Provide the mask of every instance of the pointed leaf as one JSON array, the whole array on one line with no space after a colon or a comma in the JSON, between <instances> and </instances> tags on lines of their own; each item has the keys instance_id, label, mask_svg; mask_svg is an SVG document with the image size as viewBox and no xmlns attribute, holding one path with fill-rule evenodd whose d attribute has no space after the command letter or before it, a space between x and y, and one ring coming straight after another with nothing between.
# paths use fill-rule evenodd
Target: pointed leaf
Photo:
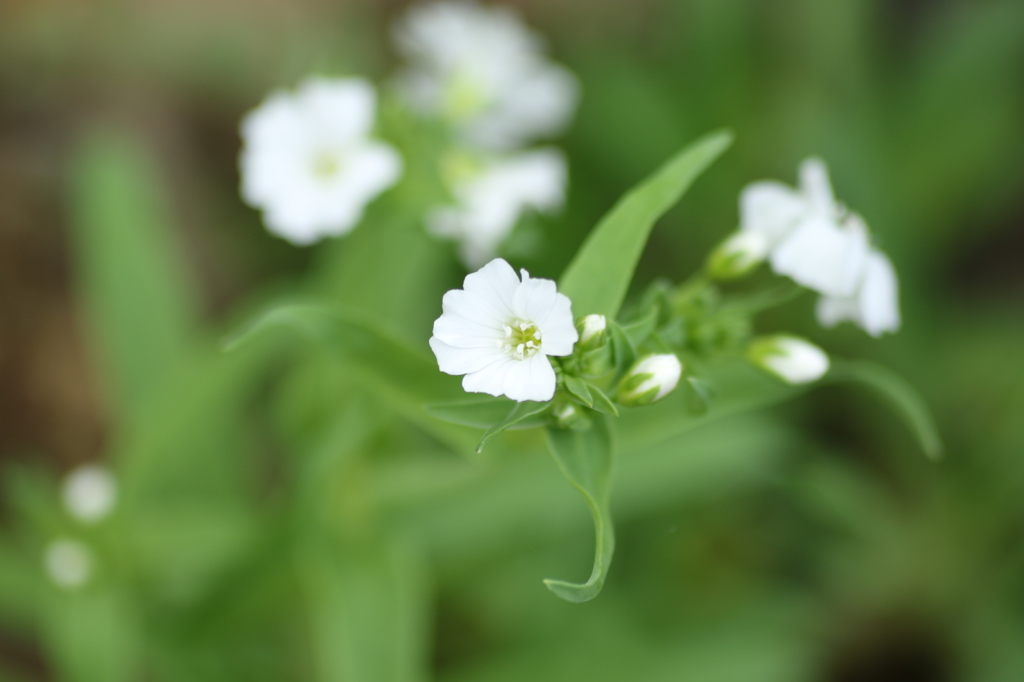
<instances>
[{"instance_id":1,"label":"pointed leaf","mask_svg":"<svg viewBox=\"0 0 1024 682\"><path fill-rule=\"evenodd\" d=\"M635 269L655 222L678 201L696 178L731 144L732 136L729 132L720 131L703 137L677 154L651 176L624 196L591 232L560 280L559 289L572 300L574 315L603 314L614 320L623 302Z\"/></svg>"},{"instance_id":2,"label":"pointed leaf","mask_svg":"<svg viewBox=\"0 0 1024 682\"><path fill-rule=\"evenodd\" d=\"M886 367L865 361L839 360L833 359L832 368L826 377L829 381L859 383L874 391L892 407L911 432L926 456L933 460L941 459L943 450L942 441L933 417L924 400L912 385L903 378Z\"/></svg>"},{"instance_id":3,"label":"pointed leaf","mask_svg":"<svg viewBox=\"0 0 1024 682\"><path fill-rule=\"evenodd\" d=\"M607 418L602 415L593 415L593 427L583 432L553 428L547 429L547 440L550 451L563 474L583 496L592 515L595 528L595 556L591 575L586 583L581 584L549 579L543 582L551 591L564 600L577 603L588 601L596 597L601 591L614 551L614 533L609 507L609 496L614 457L614 452Z\"/></svg>"}]
</instances>

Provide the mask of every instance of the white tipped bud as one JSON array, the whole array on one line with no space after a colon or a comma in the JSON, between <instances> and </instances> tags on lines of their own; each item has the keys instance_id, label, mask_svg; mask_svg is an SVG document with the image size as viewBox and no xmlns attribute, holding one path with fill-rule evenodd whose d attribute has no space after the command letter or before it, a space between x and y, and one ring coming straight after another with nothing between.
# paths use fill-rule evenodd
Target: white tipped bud
<instances>
[{"instance_id":1,"label":"white tipped bud","mask_svg":"<svg viewBox=\"0 0 1024 682\"><path fill-rule=\"evenodd\" d=\"M788 335L775 335L759 338L753 341L747 351L748 358L755 365L776 376L788 384L795 385L809 383L818 380L828 371L830 364L827 354L819 347L801 338Z\"/></svg>"},{"instance_id":2,"label":"white tipped bud","mask_svg":"<svg viewBox=\"0 0 1024 682\"><path fill-rule=\"evenodd\" d=\"M576 326L579 336L579 340L577 344L577 348L585 352L599 348L606 342L607 336L607 322L604 315L595 314L591 314L577 320Z\"/></svg>"},{"instance_id":3,"label":"white tipped bud","mask_svg":"<svg viewBox=\"0 0 1024 682\"><path fill-rule=\"evenodd\" d=\"M750 230L742 230L733 234L715 248L709 256L707 264L708 272L712 278L720 280L737 279L750 273L768 256L769 246L768 240L762 233Z\"/></svg>"},{"instance_id":4,"label":"white tipped bud","mask_svg":"<svg viewBox=\"0 0 1024 682\"><path fill-rule=\"evenodd\" d=\"M621 380L616 392L616 400L621 404L632 407L644 405L657 401L675 389L682 374L682 365L676 355L672 354L647 355L638 361Z\"/></svg>"},{"instance_id":5,"label":"white tipped bud","mask_svg":"<svg viewBox=\"0 0 1024 682\"><path fill-rule=\"evenodd\" d=\"M95 523L108 516L115 505L117 490L116 482L109 469L103 466L90 464L78 467L67 475L62 485L62 496L65 508L72 517L84 523Z\"/></svg>"},{"instance_id":6,"label":"white tipped bud","mask_svg":"<svg viewBox=\"0 0 1024 682\"><path fill-rule=\"evenodd\" d=\"M77 540L67 539L60 539L52 542L47 546L44 558L44 563L46 571L51 580L60 588L71 590L84 586L90 580L93 565L91 553L85 545Z\"/></svg>"}]
</instances>

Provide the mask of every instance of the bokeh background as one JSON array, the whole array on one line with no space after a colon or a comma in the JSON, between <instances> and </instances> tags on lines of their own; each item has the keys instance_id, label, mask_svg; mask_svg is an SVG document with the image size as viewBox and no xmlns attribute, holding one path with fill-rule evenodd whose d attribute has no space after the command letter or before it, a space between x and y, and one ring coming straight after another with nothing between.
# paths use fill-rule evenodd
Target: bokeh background
<instances>
[{"instance_id":1,"label":"bokeh background","mask_svg":"<svg viewBox=\"0 0 1024 682\"><path fill-rule=\"evenodd\" d=\"M655 231L637 279L684 279L737 223L736 196L745 183L770 176L792 183L799 160L816 153L829 162L838 196L863 214L900 273L904 329L878 341L853 328L817 329L809 297L762 320L762 328L798 330L838 355L873 358L897 369L918 387L937 416L948 451L943 462L927 462L885 405L848 387L830 386L763 414L704 427L654 464L623 465L613 504L620 525L617 559L601 598L580 607L556 601L538 582L551 572L577 573L589 551L588 518L551 467L513 468L504 477L408 508L402 528L426 556L417 669L396 680L583 680L1010 682L1024 679L1024 132L1024 3L1019 0L532 0L515 4L581 81L583 97L575 125L560 143L570 155L571 191L564 215L526 226L517 258L536 275L556 277L588 230L619 195L687 141L718 126L733 128L738 142ZM311 72L387 77L394 67L387 27L405 3L348 0L3 0L0 4L0 445L4 482L0 560L0 680L375 680L389 674L308 663L346 637L300 615L284 572L231 573L236 558L261 546L266 567L293 530L283 523L264 533L291 469L266 426L294 395L270 403L266 382L246 380L246 358L225 367L212 359L157 411L180 416L124 432L129 405L116 405L108 358L96 350L96 292L132 286L103 270L103 247L88 235L97 211L126 193L122 255L166 253L174 315L193 316L213 358L217 340L275 291L292 290L320 264L316 249L299 249L271 236L237 196L238 121L272 88L292 85ZM112 461L162 438L152 480L178 481L174 501L128 520L152 568L96 611L46 585L37 543L54 522L56 477L83 461ZM119 663L97 669L80 662L88 631L115 633L103 640ZM187 426L193 400L214 423L196 431ZM159 347L175 326L146 330ZM156 484L145 494L174 496Z\"/></svg>"}]
</instances>

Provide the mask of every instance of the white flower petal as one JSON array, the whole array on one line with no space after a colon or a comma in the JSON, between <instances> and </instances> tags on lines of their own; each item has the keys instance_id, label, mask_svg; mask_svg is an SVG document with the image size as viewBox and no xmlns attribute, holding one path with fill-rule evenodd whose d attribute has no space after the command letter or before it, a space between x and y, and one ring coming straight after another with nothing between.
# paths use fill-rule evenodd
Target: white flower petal
<instances>
[{"instance_id":1,"label":"white flower petal","mask_svg":"<svg viewBox=\"0 0 1024 682\"><path fill-rule=\"evenodd\" d=\"M497 361L506 359L506 354L499 348L493 345L487 347L471 348L463 348L451 346L434 336L429 343L438 361L439 369L446 374L455 375L460 375L477 372Z\"/></svg>"},{"instance_id":2,"label":"white flower petal","mask_svg":"<svg viewBox=\"0 0 1024 682\"><path fill-rule=\"evenodd\" d=\"M879 251L873 251L869 257L858 300L860 324L871 335L877 337L885 333L898 331L901 323L898 301L898 284L895 271L890 260Z\"/></svg>"},{"instance_id":3,"label":"white flower petal","mask_svg":"<svg viewBox=\"0 0 1024 682\"><path fill-rule=\"evenodd\" d=\"M802 195L781 183L770 181L751 183L742 191L740 200L741 230L762 233L768 242L768 248L772 248L787 235L808 212L808 206Z\"/></svg>"},{"instance_id":4,"label":"white flower petal","mask_svg":"<svg viewBox=\"0 0 1024 682\"><path fill-rule=\"evenodd\" d=\"M462 383L464 390L473 393L485 393L497 397L504 394L506 377L511 370L522 361L507 357L495 361L475 372L466 374Z\"/></svg>"},{"instance_id":5,"label":"white flower petal","mask_svg":"<svg viewBox=\"0 0 1024 682\"><path fill-rule=\"evenodd\" d=\"M865 261L868 247L866 234L856 225L839 226L830 221L818 218L811 218L801 222L793 232L783 240L771 255L770 260L775 272L789 276L800 284L830 296L847 296L855 289Z\"/></svg>"},{"instance_id":6,"label":"white flower petal","mask_svg":"<svg viewBox=\"0 0 1024 682\"><path fill-rule=\"evenodd\" d=\"M312 126L316 133L333 143L342 145L359 140L369 135L373 126L376 109L376 95L373 88L367 81L360 79L309 78L300 85L297 97L307 125Z\"/></svg>"},{"instance_id":7,"label":"white flower petal","mask_svg":"<svg viewBox=\"0 0 1024 682\"><path fill-rule=\"evenodd\" d=\"M555 282L547 279L531 278L525 270L522 270L522 282L516 290L513 297L512 309L517 318L529 321L539 326L544 324L555 305L558 296Z\"/></svg>"},{"instance_id":8,"label":"white flower petal","mask_svg":"<svg viewBox=\"0 0 1024 682\"><path fill-rule=\"evenodd\" d=\"M556 377L550 362L545 355L539 353L511 366L505 377L503 393L512 400L521 401L534 401L543 402L553 399L556 383Z\"/></svg>"},{"instance_id":9,"label":"white flower petal","mask_svg":"<svg viewBox=\"0 0 1024 682\"><path fill-rule=\"evenodd\" d=\"M481 304L485 304L507 317L514 317L513 306L513 299L516 289L520 286L520 281L512 267L504 259L494 259L475 272L466 276L463 283L464 291L478 298Z\"/></svg>"},{"instance_id":10,"label":"white flower petal","mask_svg":"<svg viewBox=\"0 0 1024 682\"><path fill-rule=\"evenodd\" d=\"M839 212L834 197L826 164L821 159L813 157L805 160L801 165L799 171L801 191L813 212L820 217L828 219L835 219L839 217Z\"/></svg>"}]
</instances>

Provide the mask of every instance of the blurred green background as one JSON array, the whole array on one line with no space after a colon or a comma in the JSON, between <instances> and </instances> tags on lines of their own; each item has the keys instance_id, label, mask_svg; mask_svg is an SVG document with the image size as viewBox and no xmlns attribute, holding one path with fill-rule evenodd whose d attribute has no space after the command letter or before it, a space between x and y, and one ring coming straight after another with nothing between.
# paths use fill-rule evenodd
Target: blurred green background
<instances>
[{"instance_id":1,"label":"blurred green background","mask_svg":"<svg viewBox=\"0 0 1024 682\"><path fill-rule=\"evenodd\" d=\"M562 143L570 159L571 191L564 215L536 222L543 246L524 238L516 264L555 278L590 228L619 195L687 141L712 128L731 127L738 141L655 231L637 280L684 280L738 221L736 199L745 183L770 176L792 183L799 160L816 153L829 162L838 197L863 214L900 273L904 329L879 342L848 326L830 332L816 328L810 298L761 320L761 329L798 331L838 355L878 359L918 386L938 418L948 450L944 462L928 463L887 407L849 388L824 387L786 406L708 424L677 440L623 457L613 500L620 546L603 595L587 605L566 605L542 589L541 576L583 574L591 542L586 512L546 457L466 464L423 434L382 436L376 413L329 409L349 385L312 357L296 370L271 343L224 357L218 341L264 302L330 281L333 245L300 250L270 236L237 196L238 121L273 87L290 86L312 71L386 78L394 66L386 28L405 3L314 0L4 0L0 6L0 447L4 474L0 568L0 680L427 680L582 680L1008 682L1024 679L1024 47L1022 0L535 0L516 4L581 81L583 97L576 122ZM96 459L114 463L124 491L116 518L88 535L105 559L94 587L70 596L46 582L40 557L47 538L72 532L54 493L60 472ZM387 541L335 521L358 517L368 490L384 501ZM441 272L408 326L426 333L441 291L460 280L455 264ZM288 496L306 486L317 509L296 511ZM295 462L330 451L320 477ZM371 468L343 455L351 449L382 453Z\"/></svg>"}]
</instances>

